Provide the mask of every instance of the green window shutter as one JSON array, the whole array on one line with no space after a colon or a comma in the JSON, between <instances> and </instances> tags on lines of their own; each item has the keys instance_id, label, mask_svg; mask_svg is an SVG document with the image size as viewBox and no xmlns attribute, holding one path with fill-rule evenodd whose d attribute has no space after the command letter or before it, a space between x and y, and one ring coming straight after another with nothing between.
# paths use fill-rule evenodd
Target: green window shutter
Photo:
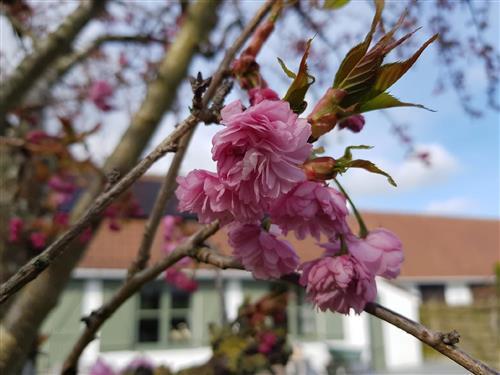
<instances>
[{"instance_id":1,"label":"green window shutter","mask_svg":"<svg viewBox=\"0 0 500 375\"><path fill-rule=\"evenodd\" d=\"M209 282L200 282L198 290L192 295L192 322L193 344L196 345L208 345L210 340L209 327L210 322L220 325L222 312L219 293L216 289L213 281Z\"/></svg>"},{"instance_id":2,"label":"green window shutter","mask_svg":"<svg viewBox=\"0 0 500 375\"><path fill-rule=\"evenodd\" d=\"M136 296L133 296L124 303L104 324L100 333L100 345L101 351L123 350L132 349L135 338L137 321L136 323L136 309L137 301ZM104 301L107 301L119 287L121 283L117 281L104 281L103 286Z\"/></svg>"},{"instance_id":3,"label":"green window shutter","mask_svg":"<svg viewBox=\"0 0 500 375\"><path fill-rule=\"evenodd\" d=\"M57 364L62 363L68 353L69 348L67 344L75 342L79 335L81 328L82 307L81 303L83 295L83 281L71 281L66 288L63 293L56 308L52 312L42 327L41 334L48 335L48 339L41 349L44 354L38 356L37 366L39 373L47 373L48 369Z\"/></svg>"}]
</instances>

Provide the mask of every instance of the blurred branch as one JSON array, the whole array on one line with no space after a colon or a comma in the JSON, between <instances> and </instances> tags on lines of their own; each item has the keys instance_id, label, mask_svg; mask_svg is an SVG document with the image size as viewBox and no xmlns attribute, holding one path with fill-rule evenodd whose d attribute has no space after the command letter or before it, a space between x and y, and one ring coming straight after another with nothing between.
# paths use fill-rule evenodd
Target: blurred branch
<instances>
[{"instance_id":1,"label":"blurred branch","mask_svg":"<svg viewBox=\"0 0 500 375\"><path fill-rule=\"evenodd\" d=\"M118 182L108 190L96 198L94 202L85 212L69 229L60 236L39 255L35 257L0 287L0 304L5 302L9 297L29 282L34 279L44 270L59 256L63 253L67 245L96 219L103 210L147 171L152 164L169 152L176 150L178 140L198 123L198 116L202 111L195 111L177 126L175 130ZM208 108L209 103L215 95L218 88L223 81L230 64L237 52L252 33L255 28L264 17L272 6L272 2L267 2L260 9L233 44L227 51L225 56L218 69L212 77L211 83L202 99L202 108Z\"/></svg>"},{"instance_id":2,"label":"blurred branch","mask_svg":"<svg viewBox=\"0 0 500 375\"><path fill-rule=\"evenodd\" d=\"M137 163L166 112L171 106L177 96L178 88L183 81L200 44L210 33L216 24L217 18L218 0L192 2L188 8L188 15L181 24L175 39L164 55L159 65L154 79L147 84L145 96L119 143L106 161L102 173L95 176L90 185L79 197L71 212L71 223L75 223L84 215L94 210L105 181L102 177L115 170L122 176L126 175ZM0 327L2 338L0 342L0 373L16 373L23 362L43 321L52 308L57 304L57 300L71 276L72 271L84 253L87 245L77 240L68 242L81 232L81 227L67 237L65 243L58 242L52 249L50 260L51 267L47 270L16 297L15 302L9 309ZM179 140L186 131L196 124L195 116L190 116L182 126L157 149L156 158L169 151L174 151ZM38 275L48 264L43 262L48 254L45 252L37 259L42 267L23 280L24 284ZM86 228L97 228L101 217L95 210ZM125 188L119 181L109 187L105 194L112 193L116 187ZM147 169L147 165L142 164L143 171L134 170L137 178ZM123 181L130 185L134 182L125 176ZM155 160L147 159L145 163L151 165ZM0 285L0 294L4 289Z\"/></svg>"},{"instance_id":3,"label":"blurred branch","mask_svg":"<svg viewBox=\"0 0 500 375\"><path fill-rule=\"evenodd\" d=\"M62 374L75 374L77 371L77 366L80 355L88 344L94 339L97 332L104 322L129 298L139 290L144 284L157 278L163 271L171 266L184 257L190 254L196 258L198 251L197 247L202 244L205 240L216 232L219 228L219 223L216 221L203 227L182 244L178 246L167 256L152 266L136 273L130 277L110 299L97 310L93 311L89 316L82 319L86 324L86 327L63 364ZM203 259L208 259L218 264L218 259L205 255ZM203 248L203 251L209 251Z\"/></svg>"},{"instance_id":4,"label":"blurred branch","mask_svg":"<svg viewBox=\"0 0 500 375\"><path fill-rule=\"evenodd\" d=\"M107 0L87 0L81 2L77 9L63 21L59 27L44 40L38 43L38 47L35 51L24 58L11 75L2 85L0 92L0 133L2 133L5 126L4 118L8 112L21 103L25 95L33 85L44 73L53 61L66 52L74 39L84 26L104 8Z\"/></svg>"},{"instance_id":5,"label":"blurred branch","mask_svg":"<svg viewBox=\"0 0 500 375\"><path fill-rule=\"evenodd\" d=\"M372 302L366 305L364 311L382 320L403 330L421 341L476 375L497 375L498 372L484 363L474 358L456 346L459 341L460 334L454 330L448 333L443 333L434 331L421 324L403 316L377 303ZM212 252L207 249L203 249L193 252L191 256L198 261L212 265L222 269L245 269L233 257L217 254ZM285 275L281 280L298 285L298 281L300 276L297 272L289 275Z\"/></svg>"},{"instance_id":6,"label":"blurred branch","mask_svg":"<svg viewBox=\"0 0 500 375\"><path fill-rule=\"evenodd\" d=\"M167 202L169 201L177 185L176 178L191 139L195 129L193 127L180 141L175 155L158 193L151 212L145 227L142 239L136 258L130 266L128 272L128 278L130 278L136 273L145 268L150 257L150 253L152 244L162 216L163 216ZM230 84L221 84L221 87L214 97L213 107L217 108L221 107L226 96L229 92Z\"/></svg>"}]
</instances>

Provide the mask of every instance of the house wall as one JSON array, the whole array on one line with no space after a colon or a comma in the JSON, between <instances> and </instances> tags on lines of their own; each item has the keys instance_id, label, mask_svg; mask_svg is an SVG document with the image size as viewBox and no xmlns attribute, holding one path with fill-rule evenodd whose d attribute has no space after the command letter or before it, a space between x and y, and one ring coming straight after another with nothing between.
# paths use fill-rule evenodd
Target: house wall
<instances>
[{"instance_id":1,"label":"house wall","mask_svg":"<svg viewBox=\"0 0 500 375\"><path fill-rule=\"evenodd\" d=\"M420 347L417 341L393 327L383 326L380 321L365 314L346 316L338 314L316 312L305 300L303 288L295 288L290 295L288 311L290 339L294 347L293 361L307 361L318 373L322 373L331 359L330 349L358 353L364 366L379 369L393 369L403 365L418 364L421 360ZM210 356L208 326L210 322L220 323L223 315L220 295L214 287L214 278L202 277L198 291L191 296L189 316L189 326L192 336L191 341L176 345L169 341L170 316L169 312L170 296L168 286L161 281L159 285L166 290L162 294L161 311L161 341L157 344L138 343L139 296L132 297L105 323L97 338L87 349L81 359L81 369L84 375L99 356L117 368L122 368L136 356L145 356L158 364L163 363L176 370L191 364L204 363ZM103 300L109 299L121 284L121 280L100 280L92 278L73 281L42 331L51 335L43 350L47 353L40 362L40 373L52 373L63 360L81 328L80 318L99 306ZM254 300L269 292L269 282L258 281L233 275L224 281L225 313L230 319L235 317L239 306L245 298ZM386 282L378 281L380 302L396 309L409 317L417 318L418 299L407 292Z\"/></svg>"}]
</instances>

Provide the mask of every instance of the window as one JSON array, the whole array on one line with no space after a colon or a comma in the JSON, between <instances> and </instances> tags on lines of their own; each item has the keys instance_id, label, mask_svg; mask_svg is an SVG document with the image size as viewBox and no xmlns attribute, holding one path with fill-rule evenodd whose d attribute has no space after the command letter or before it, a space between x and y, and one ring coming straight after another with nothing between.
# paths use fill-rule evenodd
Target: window
<instances>
[{"instance_id":1,"label":"window","mask_svg":"<svg viewBox=\"0 0 500 375\"><path fill-rule=\"evenodd\" d=\"M191 343L192 334L191 329L191 294L174 289L170 287L162 281L158 281L144 285L139 294L136 327L136 342L139 344L165 346L169 344L176 345L185 345Z\"/></svg>"},{"instance_id":2,"label":"window","mask_svg":"<svg viewBox=\"0 0 500 375\"><path fill-rule=\"evenodd\" d=\"M169 340L172 344L183 343L190 341L192 336L189 323L190 307L190 300L191 294L177 290L173 290L170 294L169 324Z\"/></svg>"},{"instance_id":3,"label":"window","mask_svg":"<svg viewBox=\"0 0 500 375\"><path fill-rule=\"evenodd\" d=\"M427 284L425 285L419 285L419 289L421 293L423 303L424 302L445 302L445 288L443 284Z\"/></svg>"},{"instance_id":4,"label":"window","mask_svg":"<svg viewBox=\"0 0 500 375\"><path fill-rule=\"evenodd\" d=\"M147 284L141 289L139 297L139 306L138 332L137 337L139 343L155 343L160 341L161 313L161 288L159 284L155 283L153 284Z\"/></svg>"}]
</instances>

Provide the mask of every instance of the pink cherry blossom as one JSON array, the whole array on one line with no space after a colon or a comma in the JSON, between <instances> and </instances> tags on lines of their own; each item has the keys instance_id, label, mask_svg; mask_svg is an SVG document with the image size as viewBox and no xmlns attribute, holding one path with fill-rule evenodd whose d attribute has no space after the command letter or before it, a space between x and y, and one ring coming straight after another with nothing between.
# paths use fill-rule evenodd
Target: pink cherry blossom
<instances>
[{"instance_id":1,"label":"pink cherry blossom","mask_svg":"<svg viewBox=\"0 0 500 375\"><path fill-rule=\"evenodd\" d=\"M178 289L190 293L196 291L198 287L198 283L193 278L189 277L182 271L175 268L171 268L166 271L165 275L165 279L168 283L172 285Z\"/></svg>"},{"instance_id":2,"label":"pink cherry blossom","mask_svg":"<svg viewBox=\"0 0 500 375\"><path fill-rule=\"evenodd\" d=\"M163 219L163 228L164 238L167 242L171 240L176 239L175 234L175 230L178 225L182 222L182 218L180 216L166 215Z\"/></svg>"},{"instance_id":3,"label":"pink cherry blossom","mask_svg":"<svg viewBox=\"0 0 500 375\"><path fill-rule=\"evenodd\" d=\"M255 105L263 101L264 100L279 100L279 97L277 93L273 90L269 88L253 88L249 90L249 97L251 105Z\"/></svg>"},{"instance_id":4,"label":"pink cherry blossom","mask_svg":"<svg viewBox=\"0 0 500 375\"><path fill-rule=\"evenodd\" d=\"M345 197L335 189L327 186L322 182L305 181L296 185L296 187L286 195L276 201L273 205L270 212L273 223L278 224L285 232L294 231L297 239L303 239L309 234L319 240L321 232L327 236L333 236L334 233L343 233L348 230L346 219L348 213Z\"/></svg>"},{"instance_id":5,"label":"pink cherry blossom","mask_svg":"<svg viewBox=\"0 0 500 375\"><path fill-rule=\"evenodd\" d=\"M277 339L277 335L274 332L270 331L266 331L261 335L259 344L258 349L259 353L267 354L271 352L273 347L276 343L278 338Z\"/></svg>"},{"instance_id":6,"label":"pink cherry blossom","mask_svg":"<svg viewBox=\"0 0 500 375\"><path fill-rule=\"evenodd\" d=\"M268 232L262 229L259 225L253 224L235 224L229 233L229 243L233 247L235 258L242 263L246 270L250 271L255 278L262 279L278 278L286 274L293 272L297 267L299 259L294 250L288 242L277 238L281 233L277 226L272 225Z\"/></svg>"},{"instance_id":7,"label":"pink cherry blossom","mask_svg":"<svg viewBox=\"0 0 500 375\"><path fill-rule=\"evenodd\" d=\"M113 93L113 89L111 85L106 81L102 80L97 81L93 82L89 89L88 93L88 97L94 104L98 108L103 111L110 111L113 107L109 104L109 100Z\"/></svg>"},{"instance_id":8,"label":"pink cherry blossom","mask_svg":"<svg viewBox=\"0 0 500 375\"><path fill-rule=\"evenodd\" d=\"M17 217L14 217L10 219L9 224L8 241L12 243L15 243L20 241L22 232L24 227L24 222L21 218Z\"/></svg>"},{"instance_id":9,"label":"pink cherry blossom","mask_svg":"<svg viewBox=\"0 0 500 375\"><path fill-rule=\"evenodd\" d=\"M58 226L63 227L67 227L69 223L69 215L67 212L63 212L59 211L54 214L53 219L54 223Z\"/></svg>"},{"instance_id":10,"label":"pink cherry blossom","mask_svg":"<svg viewBox=\"0 0 500 375\"><path fill-rule=\"evenodd\" d=\"M30 234L30 240L32 245L35 249L40 250L44 248L46 244L47 238L44 232L34 232Z\"/></svg>"},{"instance_id":11,"label":"pink cherry blossom","mask_svg":"<svg viewBox=\"0 0 500 375\"><path fill-rule=\"evenodd\" d=\"M374 274L390 279L396 278L399 275L401 266L404 259L402 248L402 244L398 237L387 229L380 228L369 232L366 238L360 239L354 236L350 236L346 237L346 241L349 252L361 262Z\"/></svg>"},{"instance_id":12,"label":"pink cherry blossom","mask_svg":"<svg viewBox=\"0 0 500 375\"><path fill-rule=\"evenodd\" d=\"M245 202L240 200L237 192L224 184L215 173L202 170L194 170L184 177L178 177L177 181L179 185L176 191L177 198L179 199L179 210L197 213L200 223L208 223L218 218L223 226L236 218L241 222L254 222L260 219L264 213L265 206L256 204L253 202Z\"/></svg>"},{"instance_id":13,"label":"pink cherry blossom","mask_svg":"<svg viewBox=\"0 0 500 375\"><path fill-rule=\"evenodd\" d=\"M367 302L374 301L376 296L376 286L374 277L356 258L349 254L330 256L327 255L319 259L307 262L301 265L302 273L300 280L300 284L306 287L307 297L322 311L330 310L345 314L348 314L351 308L357 313L361 313Z\"/></svg>"},{"instance_id":14,"label":"pink cherry blossom","mask_svg":"<svg viewBox=\"0 0 500 375\"><path fill-rule=\"evenodd\" d=\"M179 210L190 212L197 214L200 223L209 223L217 219L223 224L232 220L231 214L227 210L227 204L219 199L219 191L217 190L221 185L217 175L214 173L203 170L193 170L184 177L181 176L177 177L178 188L176 190L176 195L179 201Z\"/></svg>"},{"instance_id":15,"label":"pink cherry blossom","mask_svg":"<svg viewBox=\"0 0 500 375\"><path fill-rule=\"evenodd\" d=\"M99 357L90 370L90 375L115 375L115 373L111 367L102 359L100 358Z\"/></svg>"},{"instance_id":16,"label":"pink cherry blossom","mask_svg":"<svg viewBox=\"0 0 500 375\"><path fill-rule=\"evenodd\" d=\"M363 128L365 124L365 120L364 116L360 114L356 114L349 117L348 117L340 122L339 123L339 128L342 129L346 128L350 130L355 133L356 133L360 132Z\"/></svg>"},{"instance_id":17,"label":"pink cherry blossom","mask_svg":"<svg viewBox=\"0 0 500 375\"><path fill-rule=\"evenodd\" d=\"M265 100L243 111L239 101L229 104L222 113L222 123L226 125L224 129L218 132L213 139L212 157L217 163L217 171L221 180L228 188L238 192L239 198L243 203L265 206L269 200L275 199L291 190L297 182L305 180L305 174L299 167L310 154L312 145L306 142L310 135L310 127L306 120L297 118L296 114L292 112L288 103L280 100Z\"/></svg>"},{"instance_id":18,"label":"pink cherry blossom","mask_svg":"<svg viewBox=\"0 0 500 375\"><path fill-rule=\"evenodd\" d=\"M72 197L77 188L77 187L70 178L60 175L53 175L48 182L48 186L56 193L56 204L61 205L68 202Z\"/></svg>"}]
</instances>

